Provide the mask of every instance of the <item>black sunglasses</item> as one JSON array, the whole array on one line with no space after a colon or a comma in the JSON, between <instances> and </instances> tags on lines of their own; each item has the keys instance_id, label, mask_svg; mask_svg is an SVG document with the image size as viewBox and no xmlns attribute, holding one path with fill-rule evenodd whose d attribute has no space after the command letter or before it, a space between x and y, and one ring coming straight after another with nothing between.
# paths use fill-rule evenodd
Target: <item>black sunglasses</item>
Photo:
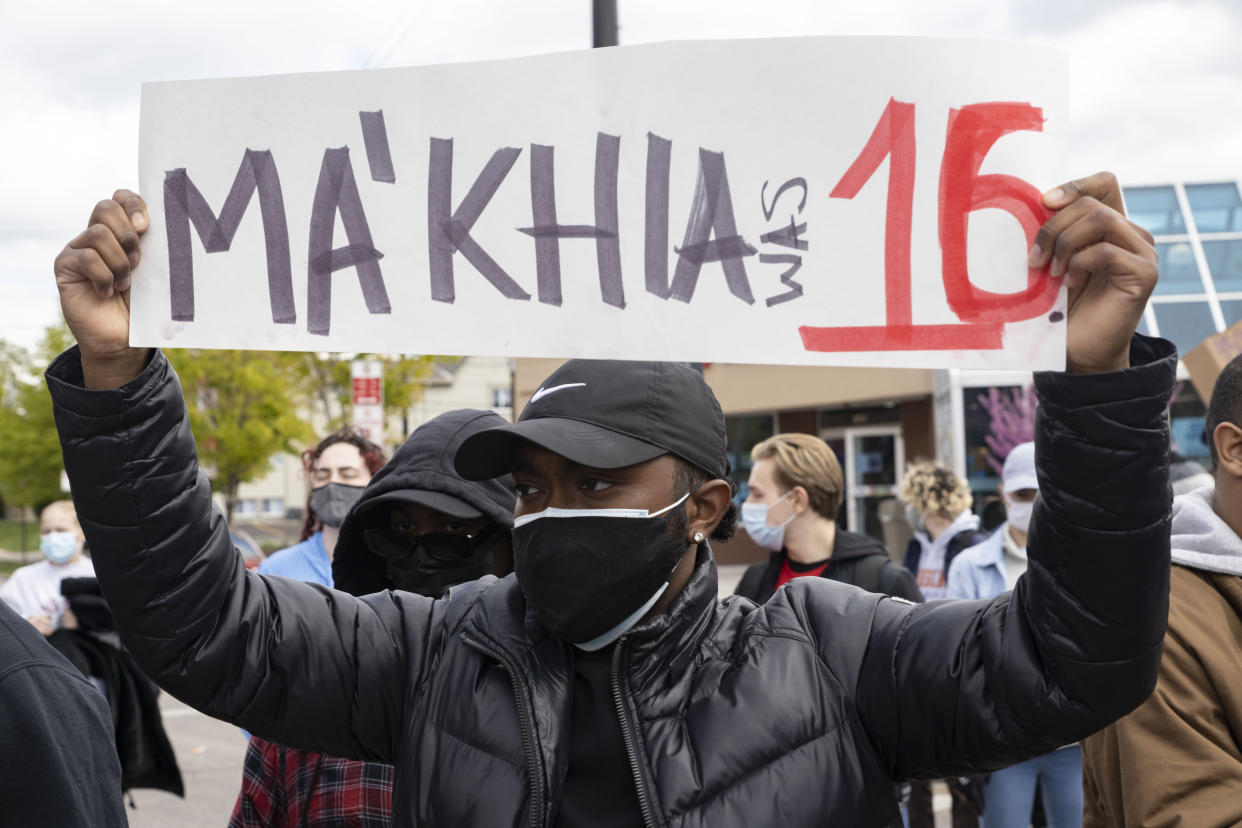
<instances>
[{"instance_id":1,"label":"black sunglasses","mask_svg":"<svg viewBox=\"0 0 1242 828\"><path fill-rule=\"evenodd\" d=\"M442 562L451 563L468 559L474 555L479 545L493 529L495 525L488 525L472 535L447 532L426 533L418 536L392 529L368 529L363 532L364 542L372 553L387 559L402 560L414 557L421 546L428 557Z\"/></svg>"}]
</instances>

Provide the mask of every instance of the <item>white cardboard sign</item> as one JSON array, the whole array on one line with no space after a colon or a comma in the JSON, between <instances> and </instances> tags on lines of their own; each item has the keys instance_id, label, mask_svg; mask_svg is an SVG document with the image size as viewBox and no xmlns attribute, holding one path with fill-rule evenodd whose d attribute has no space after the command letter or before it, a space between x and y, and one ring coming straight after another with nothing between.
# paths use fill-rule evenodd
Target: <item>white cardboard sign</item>
<instances>
[{"instance_id":1,"label":"white cardboard sign","mask_svg":"<svg viewBox=\"0 0 1242 828\"><path fill-rule=\"evenodd\" d=\"M1068 75L1064 53L1026 44L906 38L802 38L657 44L481 63L335 73L147 84L142 91L141 188L153 218L133 287L131 340L135 345L849 365L1058 368L1064 361L1065 293L1045 272L1028 271L1024 260L1036 229L1047 218L1038 192L1063 180Z\"/></svg>"}]
</instances>

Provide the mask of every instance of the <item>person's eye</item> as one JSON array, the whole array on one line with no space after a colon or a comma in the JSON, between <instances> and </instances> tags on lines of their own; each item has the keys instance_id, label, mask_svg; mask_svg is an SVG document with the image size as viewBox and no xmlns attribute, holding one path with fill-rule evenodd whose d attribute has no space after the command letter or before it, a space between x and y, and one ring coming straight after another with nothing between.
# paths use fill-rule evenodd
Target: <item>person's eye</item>
<instances>
[{"instance_id":1,"label":"person's eye","mask_svg":"<svg viewBox=\"0 0 1242 828\"><path fill-rule=\"evenodd\" d=\"M588 477L583 479L581 486L584 490L592 492L602 491L613 486L614 482L595 477Z\"/></svg>"},{"instance_id":2,"label":"person's eye","mask_svg":"<svg viewBox=\"0 0 1242 828\"><path fill-rule=\"evenodd\" d=\"M397 521L392 525L392 529L396 531L411 535L418 535L418 527L416 523L409 521Z\"/></svg>"},{"instance_id":3,"label":"person's eye","mask_svg":"<svg viewBox=\"0 0 1242 828\"><path fill-rule=\"evenodd\" d=\"M519 482L515 484L515 490L519 498L524 498L532 496L539 491L538 487L533 484L524 482Z\"/></svg>"},{"instance_id":4,"label":"person's eye","mask_svg":"<svg viewBox=\"0 0 1242 828\"><path fill-rule=\"evenodd\" d=\"M464 524L459 522L449 522L444 525L444 531L449 533L466 535L470 534L468 527Z\"/></svg>"}]
</instances>

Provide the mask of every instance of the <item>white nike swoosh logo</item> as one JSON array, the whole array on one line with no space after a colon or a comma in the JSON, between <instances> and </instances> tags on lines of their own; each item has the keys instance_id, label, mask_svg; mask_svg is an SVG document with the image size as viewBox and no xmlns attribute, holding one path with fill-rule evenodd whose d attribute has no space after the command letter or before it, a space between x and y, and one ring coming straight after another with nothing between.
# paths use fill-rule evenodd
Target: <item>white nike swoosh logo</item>
<instances>
[{"instance_id":1,"label":"white nike swoosh logo","mask_svg":"<svg viewBox=\"0 0 1242 828\"><path fill-rule=\"evenodd\" d=\"M569 383L547 388L540 387L532 396L530 400L530 404L534 404L541 399L555 392L570 388L579 387L585 387L586 383Z\"/></svg>"}]
</instances>

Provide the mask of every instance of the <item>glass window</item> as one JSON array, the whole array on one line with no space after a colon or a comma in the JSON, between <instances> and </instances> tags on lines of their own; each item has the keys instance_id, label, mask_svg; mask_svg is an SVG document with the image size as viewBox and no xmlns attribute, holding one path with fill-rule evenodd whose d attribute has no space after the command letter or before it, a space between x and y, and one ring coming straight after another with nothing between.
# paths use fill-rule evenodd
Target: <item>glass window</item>
<instances>
[{"instance_id":1,"label":"glass window","mask_svg":"<svg viewBox=\"0 0 1242 828\"><path fill-rule=\"evenodd\" d=\"M1211 465L1209 449L1206 441L1205 424L1206 408L1196 392L1192 382L1178 383L1175 395L1170 406L1170 426L1174 449L1185 458L1196 461L1207 467Z\"/></svg>"},{"instance_id":2,"label":"glass window","mask_svg":"<svg viewBox=\"0 0 1242 828\"><path fill-rule=\"evenodd\" d=\"M510 387L498 387L491 389L491 408L497 408L504 409L512 407L512 396Z\"/></svg>"},{"instance_id":3,"label":"glass window","mask_svg":"<svg viewBox=\"0 0 1242 828\"><path fill-rule=\"evenodd\" d=\"M1197 346L1206 338L1216 333L1216 331L1207 302L1188 302L1184 303L1154 304L1153 308L1161 336L1172 341L1180 354L1185 354Z\"/></svg>"},{"instance_id":4,"label":"glass window","mask_svg":"<svg viewBox=\"0 0 1242 828\"><path fill-rule=\"evenodd\" d=\"M1237 240L1213 241L1202 241L1203 250L1210 274L1218 292L1242 291L1242 239Z\"/></svg>"},{"instance_id":5,"label":"glass window","mask_svg":"<svg viewBox=\"0 0 1242 828\"><path fill-rule=\"evenodd\" d=\"M1184 188L1198 231L1202 233L1242 231L1242 203L1237 184L1232 182L1214 184L1188 185Z\"/></svg>"},{"instance_id":6,"label":"glass window","mask_svg":"<svg viewBox=\"0 0 1242 828\"><path fill-rule=\"evenodd\" d=\"M241 499L236 502L234 512L235 516L252 517L258 515L258 502L254 499Z\"/></svg>"},{"instance_id":7,"label":"glass window","mask_svg":"<svg viewBox=\"0 0 1242 828\"><path fill-rule=\"evenodd\" d=\"M737 499L740 504L748 495L748 487L747 483L752 463L750 455L752 448L775 433L775 417L771 415L739 416L726 417L726 430L729 459L733 476L738 486L738 494Z\"/></svg>"},{"instance_id":8,"label":"glass window","mask_svg":"<svg viewBox=\"0 0 1242 828\"><path fill-rule=\"evenodd\" d=\"M1139 320L1137 327L1137 332L1143 335L1150 336L1150 331L1147 324L1146 315L1144 314Z\"/></svg>"},{"instance_id":9,"label":"glass window","mask_svg":"<svg viewBox=\"0 0 1242 828\"><path fill-rule=\"evenodd\" d=\"M1154 293L1159 294L1202 294L1205 289L1199 275L1192 248L1188 242L1176 242L1174 243L1159 243L1155 245L1159 259L1159 278Z\"/></svg>"},{"instance_id":10,"label":"glass window","mask_svg":"<svg viewBox=\"0 0 1242 828\"><path fill-rule=\"evenodd\" d=\"M855 484L867 486L895 485L897 481L895 436L890 434L876 435L854 436L854 446Z\"/></svg>"},{"instance_id":11,"label":"glass window","mask_svg":"<svg viewBox=\"0 0 1242 828\"><path fill-rule=\"evenodd\" d=\"M1220 300L1220 305L1226 328L1242 320L1242 300Z\"/></svg>"},{"instance_id":12,"label":"glass window","mask_svg":"<svg viewBox=\"0 0 1242 828\"><path fill-rule=\"evenodd\" d=\"M1146 229L1154 235L1184 234L1186 229L1173 186L1129 188L1124 190L1125 202L1129 216L1133 221Z\"/></svg>"},{"instance_id":13,"label":"glass window","mask_svg":"<svg viewBox=\"0 0 1242 828\"><path fill-rule=\"evenodd\" d=\"M263 515L271 517L283 517L285 512L283 499L279 498L265 498L263 501Z\"/></svg>"}]
</instances>

